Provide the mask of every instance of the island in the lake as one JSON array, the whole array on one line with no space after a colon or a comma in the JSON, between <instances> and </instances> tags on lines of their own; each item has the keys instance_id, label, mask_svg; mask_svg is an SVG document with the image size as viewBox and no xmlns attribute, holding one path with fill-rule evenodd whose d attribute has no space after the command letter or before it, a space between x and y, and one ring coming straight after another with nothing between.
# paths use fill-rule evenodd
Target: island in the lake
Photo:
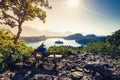
<instances>
[{"instance_id":1,"label":"island in the lake","mask_svg":"<svg viewBox=\"0 0 120 80\"><path fill-rule=\"evenodd\" d=\"M63 44L64 42L59 40L54 42L57 44Z\"/></svg>"}]
</instances>

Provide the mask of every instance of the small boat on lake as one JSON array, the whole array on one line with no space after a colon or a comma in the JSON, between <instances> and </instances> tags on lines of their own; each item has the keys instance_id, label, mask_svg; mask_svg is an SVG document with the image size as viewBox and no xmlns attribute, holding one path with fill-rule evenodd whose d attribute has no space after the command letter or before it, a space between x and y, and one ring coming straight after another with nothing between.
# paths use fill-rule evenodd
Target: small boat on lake
<instances>
[{"instance_id":1,"label":"small boat on lake","mask_svg":"<svg viewBox=\"0 0 120 80\"><path fill-rule=\"evenodd\" d=\"M63 44L63 41L57 40L59 41L55 41L56 44Z\"/></svg>"}]
</instances>

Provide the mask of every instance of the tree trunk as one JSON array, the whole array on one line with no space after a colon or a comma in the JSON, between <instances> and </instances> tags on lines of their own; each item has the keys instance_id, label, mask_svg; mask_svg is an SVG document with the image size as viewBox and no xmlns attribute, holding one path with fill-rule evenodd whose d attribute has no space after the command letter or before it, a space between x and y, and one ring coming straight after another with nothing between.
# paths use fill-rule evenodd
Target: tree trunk
<instances>
[{"instance_id":1,"label":"tree trunk","mask_svg":"<svg viewBox=\"0 0 120 80\"><path fill-rule=\"evenodd\" d=\"M21 23L18 27L18 31L15 39L14 40L14 44L17 44L17 42L19 38L22 31L22 25Z\"/></svg>"}]
</instances>

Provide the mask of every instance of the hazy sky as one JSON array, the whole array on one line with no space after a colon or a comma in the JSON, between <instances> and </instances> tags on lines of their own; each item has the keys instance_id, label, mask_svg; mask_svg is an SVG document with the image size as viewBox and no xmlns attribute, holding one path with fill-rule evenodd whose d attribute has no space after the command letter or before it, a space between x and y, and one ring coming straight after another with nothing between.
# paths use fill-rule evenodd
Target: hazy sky
<instances>
[{"instance_id":1,"label":"hazy sky","mask_svg":"<svg viewBox=\"0 0 120 80\"><path fill-rule=\"evenodd\" d=\"M52 8L51 10L46 10L47 14L46 22L44 25L40 20L36 19L34 21L30 22L26 22L24 25L24 26L28 26L33 27L39 30L46 30L44 29L50 30L56 32L61 32L70 31L76 33L90 34L103 35L108 35L117 30L120 29L120 0L49 0L49 4L53 7Z\"/></svg>"}]
</instances>

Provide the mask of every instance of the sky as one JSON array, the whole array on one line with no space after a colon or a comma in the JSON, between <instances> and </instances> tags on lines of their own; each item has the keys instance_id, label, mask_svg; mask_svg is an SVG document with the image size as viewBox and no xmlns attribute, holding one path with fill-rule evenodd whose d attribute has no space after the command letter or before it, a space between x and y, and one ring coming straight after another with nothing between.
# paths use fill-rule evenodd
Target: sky
<instances>
[{"instance_id":1,"label":"sky","mask_svg":"<svg viewBox=\"0 0 120 80\"><path fill-rule=\"evenodd\" d=\"M43 8L47 13L46 23L45 24L40 21L39 19L35 19L34 21L30 22L29 21L24 23L24 26L29 26L34 28L38 30L49 30L55 32L64 32L69 31L75 33L89 34L104 35L111 35L111 34L119 29L120 29L120 0L49 0L49 3L52 7L52 9L45 9Z\"/></svg>"}]
</instances>

